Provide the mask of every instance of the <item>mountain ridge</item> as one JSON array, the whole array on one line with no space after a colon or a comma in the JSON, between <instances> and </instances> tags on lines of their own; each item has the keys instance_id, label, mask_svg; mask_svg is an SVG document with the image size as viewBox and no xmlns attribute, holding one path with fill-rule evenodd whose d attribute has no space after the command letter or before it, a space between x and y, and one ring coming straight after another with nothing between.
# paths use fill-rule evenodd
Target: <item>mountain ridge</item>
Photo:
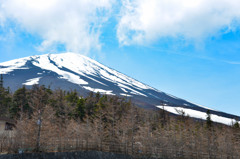
<instances>
[{"instance_id":1,"label":"mountain ridge","mask_svg":"<svg viewBox=\"0 0 240 159\"><path fill-rule=\"evenodd\" d=\"M66 90L74 90L74 89L84 95L91 91L109 95L116 95L124 97L130 97L137 106L149 109L155 109L164 108L161 106L165 106L166 110L174 114L178 114L171 108L176 108L185 111L191 110L198 111L197 115L193 116L188 116L205 119L203 115L197 116L200 114L204 113L209 109L213 115L223 117L222 121L216 120L218 122L228 124L235 118L239 118L238 116L229 114L204 107L174 96L156 89L115 70L104 65L88 57L79 54L67 52L69 53L36 55L0 63L0 74L4 74L4 78L6 79L5 86L9 86L13 90L15 90L23 85L30 87L34 84L37 84L49 86L53 89L60 88Z\"/></svg>"}]
</instances>

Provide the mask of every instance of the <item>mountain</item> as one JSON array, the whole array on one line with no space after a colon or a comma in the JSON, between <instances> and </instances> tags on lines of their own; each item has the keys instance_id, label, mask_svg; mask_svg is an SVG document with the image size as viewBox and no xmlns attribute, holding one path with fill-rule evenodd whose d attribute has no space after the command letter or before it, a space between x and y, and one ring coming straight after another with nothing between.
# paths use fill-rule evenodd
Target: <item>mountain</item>
<instances>
[{"instance_id":1,"label":"mountain","mask_svg":"<svg viewBox=\"0 0 240 159\"><path fill-rule=\"evenodd\" d=\"M82 95L87 95L90 91L99 92L103 94L114 95L130 98L137 106L149 109L164 109L174 114L178 114L179 110L182 110L191 117L205 119L207 110L210 109L211 111L213 121L230 125L233 119L240 118L237 116L214 110L189 102L158 90L125 75L113 69L107 67L83 55L72 53L64 53L62 54L49 54L29 57L8 61L9 62L0 63L0 74L3 74L4 78L4 87L10 87L12 91L16 90L24 85L30 87L35 84L38 84L48 86L52 89L76 90Z\"/></svg>"}]
</instances>

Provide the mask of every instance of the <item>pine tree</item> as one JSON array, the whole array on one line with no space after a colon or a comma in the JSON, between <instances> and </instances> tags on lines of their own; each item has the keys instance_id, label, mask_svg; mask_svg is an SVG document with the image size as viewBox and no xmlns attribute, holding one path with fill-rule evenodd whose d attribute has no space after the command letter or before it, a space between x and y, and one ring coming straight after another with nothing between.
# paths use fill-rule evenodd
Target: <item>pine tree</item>
<instances>
[{"instance_id":1,"label":"pine tree","mask_svg":"<svg viewBox=\"0 0 240 159\"><path fill-rule=\"evenodd\" d=\"M207 110L206 114L207 114L206 122L207 126L207 128L211 128L212 126L212 122L211 117L210 110Z\"/></svg>"},{"instance_id":2,"label":"pine tree","mask_svg":"<svg viewBox=\"0 0 240 159\"><path fill-rule=\"evenodd\" d=\"M66 98L66 100L72 104L74 105L70 105L73 106L75 105L73 104L76 104L79 98L78 93L77 94L76 90L75 90L71 92L68 92L65 98Z\"/></svg>"},{"instance_id":3,"label":"pine tree","mask_svg":"<svg viewBox=\"0 0 240 159\"><path fill-rule=\"evenodd\" d=\"M69 113L70 113L71 109L67 109L70 107L67 107L67 102L65 94L65 91L64 91L60 89L59 89L55 91L53 97L50 101L50 105L53 107L56 112L56 114L55 115L62 120L63 123L64 121Z\"/></svg>"},{"instance_id":4,"label":"pine tree","mask_svg":"<svg viewBox=\"0 0 240 159\"><path fill-rule=\"evenodd\" d=\"M75 110L75 117L80 118L83 122L83 118L85 117L85 99L84 98L80 98L79 100L78 98L77 104Z\"/></svg>"},{"instance_id":5,"label":"pine tree","mask_svg":"<svg viewBox=\"0 0 240 159\"><path fill-rule=\"evenodd\" d=\"M3 106L4 94L3 80L3 77L1 73L0 82L0 108L4 107Z\"/></svg>"},{"instance_id":6,"label":"pine tree","mask_svg":"<svg viewBox=\"0 0 240 159\"><path fill-rule=\"evenodd\" d=\"M5 89L3 85L3 75L1 75L0 80L0 116L9 116L9 111L8 111L12 103L12 101L11 97L10 92L9 90L5 90Z\"/></svg>"},{"instance_id":7,"label":"pine tree","mask_svg":"<svg viewBox=\"0 0 240 159\"><path fill-rule=\"evenodd\" d=\"M238 129L240 128L239 121L237 120L236 119L234 125L233 123L233 128Z\"/></svg>"},{"instance_id":8,"label":"pine tree","mask_svg":"<svg viewBox=\"0 0 240 159\"><path fill-rule=\"evenodd\" d=\"M73 92L67 92L67 96L66 94L65 99L66 99L68 108L66 109L70 110L68 112L68 116L71 118L75 117L74 116L74 112L75 114L74 110L76 109L77 105L77 103L79 99L78 93L75 91L71 91Z\"/></svg>"},{"instance_id":9,"label":"pine tree","mask_svg":"<svg viewBox=\"0 0 240 159\"><path fill-rule=\"evenodd\" d=\"M3 78L1 73L0 84L0 113L3 114L4 113L4 109L3 106L4 108L3 104L4 94L3 82Z\"/></svg>"},{"instance_id":10,"label":"pine tree","mask_svg":"<svg viewBox=\"0 0 240 159\"><path fill-rule=\"evenodd\" d=\"M3 88L3 75L1 73L0 82L0 89Z\"/></svg>"},{"instance_id":11,"label":"pine tree","mask_svg":"<svg viewBox=\"0 0 240 159\"><path fill-rule=\"evenodd\" d=\"M18 89L19 90L16 90L13 96L13 104L10 109L11 110L9 110L12 117L16 117L20 118L21 121L22 118L23 113L28 113L28 116L30 116L32 112L32 110L30 106L29 105L29 93L24 85L23 87Z\"/></svg>"}]
</instances>

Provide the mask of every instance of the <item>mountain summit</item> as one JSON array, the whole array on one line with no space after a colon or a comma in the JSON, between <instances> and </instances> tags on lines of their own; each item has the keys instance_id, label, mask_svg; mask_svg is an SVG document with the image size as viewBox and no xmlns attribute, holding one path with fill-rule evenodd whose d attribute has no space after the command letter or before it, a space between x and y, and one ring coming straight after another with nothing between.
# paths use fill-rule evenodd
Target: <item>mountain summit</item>
<instances>
[{"instance_id":1,"label":"mountain summit","mask_svg":"<svg viewBox=\"0 0 240 159\"><path fill-rule=\"evenodd\" d=\"M72 53L64 53L62 54L48 54L23 58L9 61L8 62L0 63L0 74L4 74L4 86L6 87L10 86L11 90L15 90L25 85L29 87L35 84L50 86L51 89L76 90L82 95L87 95L90 91L110 95L115 95L130 98L137 106L149 109L164 109L172 113L177 114L182 111L191 117L205 119L208 108L198 105L165 93L140 82L121 73L105 66L83 55ZM240 117L237 116L217 111L210 109L211 111L213 121L231 125L232 120Z\"/></svg>"}]
</instances>

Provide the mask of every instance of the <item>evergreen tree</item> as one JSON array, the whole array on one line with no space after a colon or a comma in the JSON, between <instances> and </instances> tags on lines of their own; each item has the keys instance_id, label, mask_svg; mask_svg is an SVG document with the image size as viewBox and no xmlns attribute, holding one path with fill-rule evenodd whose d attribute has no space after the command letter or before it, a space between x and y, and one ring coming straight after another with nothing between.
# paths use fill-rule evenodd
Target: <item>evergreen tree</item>
<instances>
[{"instance_id":1,"label":"evergreen tree","mask_svg":"<svg viewBox=\"0 0 240 159\"><path fill-rule=\"evenodd\" d=\"M210 110L207 110L206 115L207 113L206 123L208 128L211 128L212 126L212 122L211 117Z\"/></svg>"},{"instance_id":2,"label":"evergreen tree","mask_svg":"<svg viewBox=\"0 0 240 159\"><path fill-rule=\"evenodd\" d=\"M98 98L99 98L97 94L97 97L95 96L91 93L90 94L86 99L86 105L85 103L86 111L86 112L88 116L92 116L92 118L95 114L97 110L98 105L97 107Z\"/></svg>"},{"instance_id":3,"label":"evergreen tree","mask_svg":"<svg viewBox=\"0 0 240 159\"><path fill-rule=\"evenodd\" d=\"M0 80L0 116L9 116L9 109L12 103L12 99L10 93L10 91L5 89L3 86L3 75L1 75Z\"/></svg>"},{"instance_id":4,"label":"evergreen tree","mask_svg":"<svg viewBox=\"0 0 240 159\"><path fill-rule=\"evenodd\" d=\"M76 104L79 98L78 94L75 89L74 91L68 92L67 93L66 97L65 97L67 101L71 103L71 104ZM71 105L73 106L75 105Z\"/></svg>"},{"instance_id":5,"label":"evergreen tree","mask_svg":"<svg viewBox=\"0 0 240 159\"><path fill-rule=\"evenodd\" d=\"M236 119L234 125L233 123L233 128L239 129L240 127L238 119L237 121Z\"/></svg>"},{"instance_id":6,"label":"evergreen tree","mask_svg":"<svg viewBox=\"0 0 240 159\"><path fill-rule=\"evenodd\" d=\"M5 110L4 107L4 102L3 104L4 98L4 96L5 92L4 94L3 81L3 77L1 73L0 84L0 113L3 114Z\"/></svg>"},{"instance_id":7,"label":"evergreen tree","mask_svg":"<svg viewBox=\"0 0 240 159\"><path fill-rule=\"evenodd\" d=\"M0 88L3 88L3 75L1 73L0 82Z\"/></svg>"},{"instance_id":8,"label":"evergreen tree","mask_svg":"<svg viewBox=\"0 0 240 159\"><path fill-rule=\"evenodd\" d=\"M71 92L67 92L67 96L66 94L65 99L66 99L68 108L66 109L70 110L68 112L68 116L72 118L72 116L73 118L75 113L74 110L76 109L77 105L77 103L79 99L78 93L75 91Z\"/></svg>"},{"instance_id":9,"label":"evergreen tree","mask_svg":"<svg viewBox=\"0 0 240 159\"><path fill-rule=\"evenodd\" d=\"M163 102L162 101L163 110L162 108L160 112L161 118L161 126L164 127L166 123L166 112L164 108L165 103Z\"/></svg>"},{"instance_id":10,"label":"evergreen tree","mask_svg":"<svg viewBox=\"0 0 240 159\"><path fill-rule=\"evenodd\" d=\"M23 87L18 89L19 90L16 90L13 96L13 103L9 111L10 111L11 116L14 117L20 118L21 121L22 118L22 114L24 113L28 113L28 116L30 116L32 112L32 108L29 105L29 93L24 85Z\"/></svg>"},{"instance_id":11,"label":"evergreen tree","mask_svg":"<svg viewBox=\"0 0 240 159\"><path fill-rule=\"evenodd\" d=\"M49 100L51 106L53 107L56 112L56 116L62 119L63 122L66 118L66 114L67 115L69 114L69 110L67 106L67 102L65 94L65 91L64 91L60 89L59 89L55 91L52 99L50 99L50 102Z\"/></svg>"},{"instance_id":12,"label":"evergreen tree","mask_svg":"<svg viewBox=\"0 0 240 159\"><path fill-rule=\"evenodd\" d=\"M75 110L75 117L80 118L83 122L83 118L85 117L85 100L82 96L79 100L78 98L77 104Z\"/></svg>"}]
</instances>

